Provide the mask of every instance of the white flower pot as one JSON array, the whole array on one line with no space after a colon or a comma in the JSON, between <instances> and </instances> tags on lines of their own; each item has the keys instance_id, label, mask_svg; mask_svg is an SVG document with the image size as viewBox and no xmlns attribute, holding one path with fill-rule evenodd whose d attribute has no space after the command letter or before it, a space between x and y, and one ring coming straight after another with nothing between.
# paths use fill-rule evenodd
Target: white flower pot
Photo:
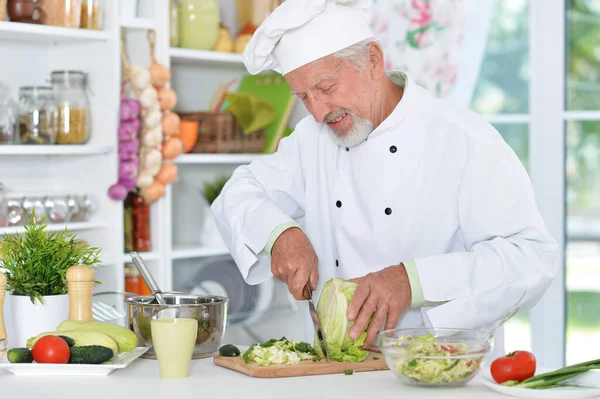
<instances>
[{"instance_id":1,"label":"white flower pot","mask_svg":"<svg viewBox=\"0 0 600 399\"><path fill-rule=\"evenodd\" d=\"M216 222L211 212L207 211L204 218L202 231L201 238L202 245L205 247L216 248L225 248L225 244L223 240L217 227Z\"/></svg>"},{"instance_id":2,"label":"white flower pot","mask_svg":"<svg viewBox=\"0 0 600 399\"><path fill-rule=\"evenodd\" d=\"M68 318L69 299L67 294L63 295L55 295L43 297L43 305L36 298L32 304L29 296L10 295L10 300L12 313L14 337L9 337L13 346L20 347L25 347L27 339L44 332L55 331L58 325Z\"/></svg>"}]
</instances>

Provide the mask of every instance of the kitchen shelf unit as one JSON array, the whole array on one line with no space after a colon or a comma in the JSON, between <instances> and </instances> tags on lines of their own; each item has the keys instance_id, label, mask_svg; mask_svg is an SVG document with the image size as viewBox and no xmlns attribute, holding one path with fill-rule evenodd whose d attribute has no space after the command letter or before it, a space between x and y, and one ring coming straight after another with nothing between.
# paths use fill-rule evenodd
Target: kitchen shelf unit
<instances>
[{"instance_id":1,"label":"kitchen shelf unit","mask_svg":"<svg viewBox=\"0 0 600 399\"><path fill-rule=\"evenodd\" d=\"M149 67L150 61L147 31L152 28L156 32L155 55L158 62L170 68L172 75L169 85L176 91L178 100L175 111L195 111L206 109L216 86L247 74L240 54L173 48L169 46L169 1L138 0L137 15L122 15L123 1L104 0L104 30L95 31L0 21L0 57L11 62L0 63L0 80L10 84L13 99L18 100L18 87L28 85L47 85L50 71L60 69L81 70L89 73L92 102L92 133L90 142L84 145L54 145L42 146L0 145L0 179L39 176L40 188L49 187L53 175L84 181L83 186L78 188L90 194L97 203L97 211L88 223L68 223L68 229L92 245L101 247L106 264L98 270L97 277L103 284L96 287L96 291L124 291L124 265L130 262L130 254L124 250L123 203L109 199L106 191L118 179L118 118L122 73L120 38L124 38L127 57L131 63ZM204 221L209 216L207 205L201 194L202 183L220 175L232 173L237 167L260 158L264 154L185 154L174 160L179 170L179 179L166 188L165 196L151 206L151 224L152 248L150 252L139 252L163 291L173 290L174 273L178 273L178 262L199 261L203 258L228 255L226 247L203 243L200 236ZM233 1L221 0L222 17L233 34L238 30ZM0 234L10 231L22 232L23 228L0 228ZM63 229L65 225L49 225L49 230Z\"/></svg>"},{"instance_id":2,"label":"kitchen shelf unit","mask_svg":"<svg viewBox=\"0 0 600 399\"><path fill-rule=\"evenodd\" d=\"M102 265L97 269L96 278L103 283L95 288L95 292L124 290L124 264L128 261L123 252L123 202L110 200L107 189L118 180L118 137L121 73L120 39L122 24L125 31L145 34L145 29L154 27L155 18L120 18L119 14L122 3L118 0L104 0L102 4L104 17L102 31L0 21L0 60L0 81L9 85L11 97L18 104L19 87L31 85L49 85L50 72L54 70L80 70L89 74L88 86L91 99L91 138L85 145L0 145L0 182L6 182L8 194L31 188L32 178L40 195L51 195L56 188L56 180L69 183L68 189L87 194L94 200L96 209L89 221L63 224L47 224L47 231L60 231L66 228L91 245L102 248ZM161 206L160 201L151 207L153 251L148 258L148 265L155 272L159 270L164 249L161 245L164 241L159 226L163 224ZM24 233L24 226L0 227L0 240L6 234Z\"/></svg>"}]
</instances>

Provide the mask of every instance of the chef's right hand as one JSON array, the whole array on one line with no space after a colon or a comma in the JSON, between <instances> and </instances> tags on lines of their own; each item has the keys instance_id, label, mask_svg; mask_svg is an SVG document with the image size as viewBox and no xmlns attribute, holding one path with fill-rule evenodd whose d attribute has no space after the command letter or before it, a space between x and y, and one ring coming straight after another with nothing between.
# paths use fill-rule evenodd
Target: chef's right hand
<instances>
[{"instance_id":1,"label":"chef's right hand","mask_svg":"<svg viewBox=\"0 0 600 399\"><path fill-rule=\"evenodd\" d=\"M302 230L296 227L293 227L286 230L278 237L273 246L271 252L271 270L273 275L280 280L287 284L290 292L297 300L308 299L304 294L304 287L308 285L312 291L316 290L318 281L318 258L311 243L308 238Z\"/></svg>"}]
</instances>

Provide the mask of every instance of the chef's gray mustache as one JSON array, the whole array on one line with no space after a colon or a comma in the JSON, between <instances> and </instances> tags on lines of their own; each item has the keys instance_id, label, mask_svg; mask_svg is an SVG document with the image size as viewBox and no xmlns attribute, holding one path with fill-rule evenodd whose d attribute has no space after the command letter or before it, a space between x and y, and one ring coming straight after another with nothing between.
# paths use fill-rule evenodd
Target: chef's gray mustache
<instances>
[{"instance_id":1,"label":"chef's gray mustache","mask_svg":"<svg viewBox=\"0 0 600 399\"><path fill-rule=\"evenodd\" d=\"M350 110L346 109L342 109L340 110L331 112L325 116L324 120L327 124L346 114L348 114L354 118L354 114Z\"/></svg>"}]
</instances>

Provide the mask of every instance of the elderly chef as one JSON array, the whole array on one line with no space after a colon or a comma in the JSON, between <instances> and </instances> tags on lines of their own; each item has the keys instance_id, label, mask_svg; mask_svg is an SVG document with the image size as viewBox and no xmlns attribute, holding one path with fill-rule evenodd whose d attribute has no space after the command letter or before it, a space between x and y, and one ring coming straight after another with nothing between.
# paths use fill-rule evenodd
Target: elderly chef
<instances>
[{"instance_id":1,"label":"elderly chef","mask_svg":"<svg viewBox=\"0 0 600 399\"><path fill-rule=\"evenodd\" d=\"M258 29L243 54L245 65L252 75L267 70L280 72L311 114L298 123L293 134L282 140L276 152L237 169L211 208L219 229L246 283L258 284L273 276L285 282L296 299L303 299L305 286L318 292L329 278L340 277L358 282L356 293L348 309L347 318L355 321L350 335L354 340L373 315L366 342L371 342L381 328L420 327L480 328L505 317L522 296L521 309L533 306L540 299L557 271L557 245L548 232L537 208L529 177L520 160L491 125L474 113L433 97L403 72L385 73L383 53L369 27L372 0L285 0Z\"/></svg>"}]
</instances>

